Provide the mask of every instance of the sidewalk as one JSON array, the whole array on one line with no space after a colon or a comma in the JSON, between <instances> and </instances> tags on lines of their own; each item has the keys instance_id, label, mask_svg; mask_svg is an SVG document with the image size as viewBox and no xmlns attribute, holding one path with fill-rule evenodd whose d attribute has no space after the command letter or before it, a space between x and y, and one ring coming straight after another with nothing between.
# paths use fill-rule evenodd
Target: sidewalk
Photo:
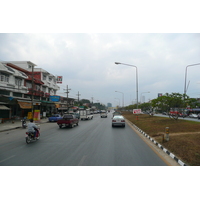
<instances>
[{"instance_id":1,"label":"sidewalk","mask_svg":"<svg viewBox=\"0 0 200 200\"><path fill-rule=\"evenodd\" d=\"M0 123L0 132L6 131L14 129L22 128L22 124L21 120L9 120L9 121L2 123ZM48 122L48 118L44 119L41 119L40 122L36 122L36 126L38 124L46 123ZM27 124L29 121L30 120L27 120Z\"/></svg>"}]
</instances>

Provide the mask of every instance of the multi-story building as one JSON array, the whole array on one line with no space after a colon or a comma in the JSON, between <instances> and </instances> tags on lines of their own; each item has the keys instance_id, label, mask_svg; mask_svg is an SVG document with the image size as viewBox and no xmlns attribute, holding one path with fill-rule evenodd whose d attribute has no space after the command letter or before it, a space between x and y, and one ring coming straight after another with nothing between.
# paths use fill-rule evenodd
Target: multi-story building
<instances>
[{"instance_id":1,"label":"multi-story building","mask_svg":"<svg viewBox=\"0 0 200 200\"><path fill-rule=\"evenodd\" d=\"M107 107L112 107L112 104L111 103L107 103Z\"/></svg>"},{"instance_id":2,"label":"multi-story building","mask_svg":"<svg viewBox=\"0 0 200 200\"><path fill-rule=\"evenodd\" d=\"M0 118L6 120L14 117L21 118L27 116L28 112L35 110L40 110L40 114L43 115L50 114L57 111L60 107L66 108L73 105L74 99L71 98L59 97L59 101L53 102L50 97L56 96L56 92L61 88L56 84L56 77L52 74L41 68L35 68L36 64L29 61L11 61L0 63L0 111L1 109Z\"/></svg>"}]
</instances>

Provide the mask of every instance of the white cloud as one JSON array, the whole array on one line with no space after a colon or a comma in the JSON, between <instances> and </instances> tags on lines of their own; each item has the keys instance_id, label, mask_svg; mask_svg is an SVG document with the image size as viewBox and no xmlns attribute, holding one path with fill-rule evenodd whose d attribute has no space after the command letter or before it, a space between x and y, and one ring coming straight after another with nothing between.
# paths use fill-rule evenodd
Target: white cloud
<instances>
[{"instance_id":1,"label":"white cloud","mask_svg":"<svg viewBox=\"0 0 200 200\"><path fill-rule=\"evenodd\" d=\"M0 60L29 60L36 64L38 67L43 68L53 74L63 76L63 86L61 86L61 90L68 85L72 90L71 94L74 98L78 92L82 93L81 98L89 98L93 97L104 103L110 102L116 104L115 98L121 96L113 91L119 90L124 93L126 104L130 103L136 96L136 70L132 67L114 64L116 61L137 66L138 70L139 86L139 97L142 92L150 91L150 94L143 94L150 99L157 98L157 93L174 92L178 92L183 93L185 69L188 64L200 63L199 57L200 53L200 34L130 34L118 34L114 33L106 34L99 34L95 33L87 34L76 33L34 34L16 34L0 34ZM188 81L190 80L188 94L195 98L199 93L199 76L200 66L196 66L188 69ZM63 91L58 92L63 94Z\"/></svg>"}]
</instances>

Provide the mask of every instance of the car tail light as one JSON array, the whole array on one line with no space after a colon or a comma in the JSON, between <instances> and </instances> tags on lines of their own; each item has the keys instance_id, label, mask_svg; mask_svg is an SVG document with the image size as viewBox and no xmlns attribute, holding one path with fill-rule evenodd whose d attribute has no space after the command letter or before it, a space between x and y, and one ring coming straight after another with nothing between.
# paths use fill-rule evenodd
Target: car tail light
<instances>
[{"instance_id":1,"label":"car tail light","mask_svg":"<svg viewBox=\"0 0 200 200\"><path fill-rule=\"evenodd\" d=\"M121 122L125 122L125 120L121 120Z\"/></svg>"},{"instance_id":2,"label":"car tail light","mask_svg":"<svg viewBox=\"0 0 200 200\"><path fill-rule=\"evenodd\" d=\"M116 122L116 120L112 120L112 122Z\"/></svg>"}]
</instances>

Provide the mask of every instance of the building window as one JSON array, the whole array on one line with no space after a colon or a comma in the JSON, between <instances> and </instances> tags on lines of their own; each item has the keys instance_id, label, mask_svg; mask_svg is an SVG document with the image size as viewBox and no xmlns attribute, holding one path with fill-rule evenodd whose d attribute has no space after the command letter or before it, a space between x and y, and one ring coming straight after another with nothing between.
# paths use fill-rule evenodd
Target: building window
<instances>
[{"instance_id":1,"label":"building window","mask_svg":"<svg viewBox=\"0 0 200 200\"><path fill-rule=\"evenodd\" d=\"M22 94L20 93L13 92L13 96L18 97L22 97Z\"/></svg>"},{"instance_id":2,"label":"building window","mask_svg":"<svg viewBox=\"0 0 200 200\"><path fill-rule=\"evenodd\" d=\"M22 85L22 79L16 78L15 79L15 85L20 86Z\"/></svg>"},{"instance_id":3,"label":"building window","mask_svg":"<svg viewBox=\"0 0 200 200\"><path fill-rule=\"evenodd\" d=\"M9 75L8 75L4 73L0 73L0 81L3 82L9 82Z\"/></svg>"},{"instance_id":4,"label":"building window","mask_svg":"<svg viewBox=\"0 0 200 200\"><path fill-rule=\"evenodd\" d=\"M52 77L49 77L49 81L51 82L52 81Z\"/></svg>"},{"instance_id":5,"label":"building window","mask_svg":"<svg viewBox=\"0 0 200 200\"><path fill-rule=\"evenodd\" d=\"M40 90L40 86L38 85L36 85L36 90L39 91Z\"/></svg>"},{"instance_id":6,"label":"building window","mask_svg":"<svg viewBox=\"0 0 200 200\"><path fill-rule=\"evenodd\" d=\"M47 76L43 74L43 80L46 80Z\"/></svg>"},{"instance_id":7,"label":"building window","mask_svg":"<svg viewBox=\"0 0 200 200\"><path fill-rule=\"evenodd\" d=\"M42 90L45 94L46 92L46 87L42 87Z\"/></svg>"},{"instance_id":8,"label":"building window","mask_svg":"<svg viewBox=\"0 0 200 200\"><path fill-rule=\"evenodd\" d=\"M26 87L31 88L32 88L32 83L28 82L26 82Z\"/></svg>"},{"instance_id":9,"label":"building window","mask_svg":"<svg viewBox=\"0 0 200 200\"><path fill-rule=\"evenodd\" d=\"M6 95L10 95L10 91L0 90L0 94Z\"/></svg>"}]
</instances>

